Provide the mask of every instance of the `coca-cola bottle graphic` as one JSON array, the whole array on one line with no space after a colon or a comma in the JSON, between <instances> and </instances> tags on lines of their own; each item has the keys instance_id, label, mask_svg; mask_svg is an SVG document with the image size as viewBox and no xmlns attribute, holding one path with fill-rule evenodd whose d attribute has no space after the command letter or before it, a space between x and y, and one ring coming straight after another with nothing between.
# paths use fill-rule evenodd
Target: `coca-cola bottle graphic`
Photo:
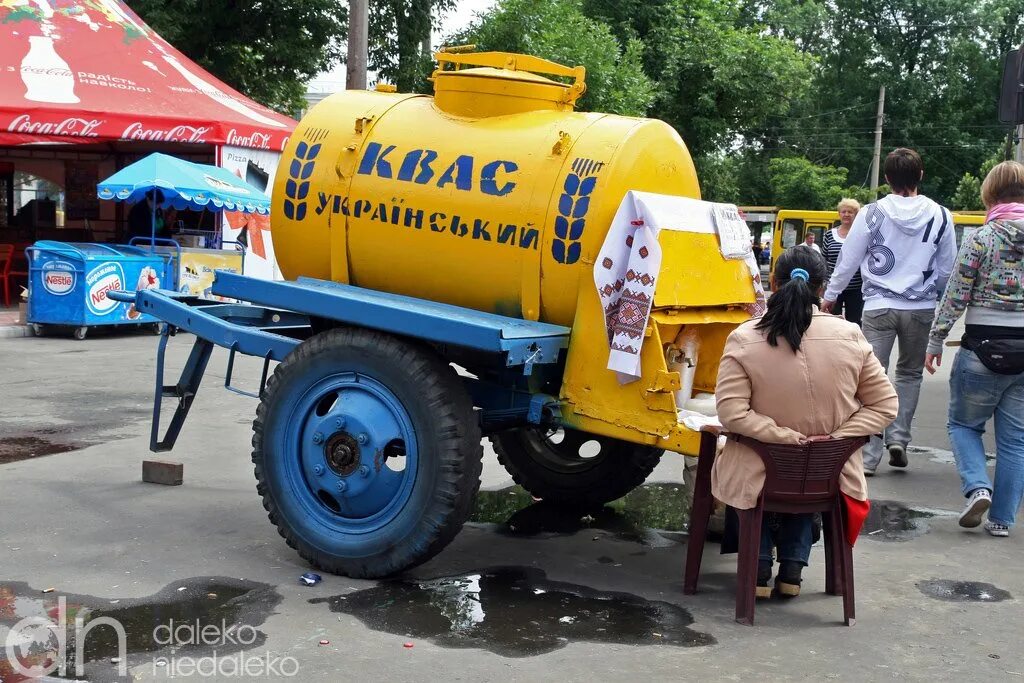
<instances>
[{"instance_id":1,"label":"coca-cola bottle graphic","mask_svg":"<svg viewBox=\"0 0 1024 683\"><path fill-rule=\"evenodd\" d=\"M74 76L67 63L56 51L53 38L48 36L31 36L29 51L22 60L20 70L22 80L26 88L25 98L32 101L52 103L77 103L81 100L75 93L75 81Z\"/></svg>"}]
</instances>

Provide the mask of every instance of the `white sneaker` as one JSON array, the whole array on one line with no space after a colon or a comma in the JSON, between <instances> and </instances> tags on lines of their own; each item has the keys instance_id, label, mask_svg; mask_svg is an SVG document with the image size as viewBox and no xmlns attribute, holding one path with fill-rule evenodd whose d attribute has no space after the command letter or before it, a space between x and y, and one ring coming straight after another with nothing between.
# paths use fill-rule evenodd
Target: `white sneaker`
<instances>
[{"instance_id":1,"label":"white sneaker","mask_svg":"<svg viewBox=\"0 0 1024 683\"><path fill-rule=\"evenodd\" d=\"M985 524L986 531L991 535L995 537L1009 537L1009 527L1004 524L996 523L988 520Z\"/></svg>"},{"instance_id":2,"label":"white sneaker","mask_svg":"<svg viewBox=\"0 0 1024 683\"><path fill-rule=\"evenodd\" d=\"M961 514L959 518L959 526L967 528L974 528L980 525L984 515L990 507L992 501L990 491L984 488L980 488L974 490L969 497L966 506Z\"/></svg>"}]
</instances>

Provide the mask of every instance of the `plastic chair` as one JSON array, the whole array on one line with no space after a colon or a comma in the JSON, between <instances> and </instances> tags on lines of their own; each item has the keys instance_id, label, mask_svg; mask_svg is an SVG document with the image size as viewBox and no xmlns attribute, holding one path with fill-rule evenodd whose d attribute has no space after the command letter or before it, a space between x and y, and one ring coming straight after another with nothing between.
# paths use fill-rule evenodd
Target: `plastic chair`
<instances>
[{"instance_id":1,"label":"plastic chair","mask_svg":"<svg viewBox=\"0 0 1024 683\"><path fill-rule=\"evenodd\" d=\"M746 437L726 435L757 452L766 466L765 485L754 508L737 511L739 519L739 549L737 563L736 622L753 626L756 579L763 512L804 513L822 512L826 568L826 593L843 596L844 623L850 627L855 623L854 582L852 547L847 541L844 529L846 512L839 487L839 475L848 458L868 441L865 437L821 441L802 446L767 444ZM706 427L702 433L691 516L684 580L684 594L695 594L713 501L711 490L711 472L715 457L719 430Z\"/></svg>"}]
</instances>

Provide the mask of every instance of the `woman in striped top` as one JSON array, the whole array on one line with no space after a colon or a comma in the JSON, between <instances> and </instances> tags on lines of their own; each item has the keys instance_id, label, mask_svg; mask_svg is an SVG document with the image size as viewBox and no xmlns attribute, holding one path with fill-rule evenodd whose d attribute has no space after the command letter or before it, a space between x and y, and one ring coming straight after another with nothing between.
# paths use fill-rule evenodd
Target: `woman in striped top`
<instances>
[{"instance_id":1,"label":"woman in striped top","mask_svg":"<svg viewBox=\"0 0 1024 683\"><path fill-rule=\"evenodd\" d=\"M840 218L840 225L825 232L823 240L823 248L828 267L828 273L830 277L835 268L843 244L850 230L856 215L862 206L856 200L848 198L842 198L837 207ZM858 271L853 277L847 287L838 297L832 312L838 315L843 315L847 321L860 325L864 306L861 275Z\"/></svg>"}]
</instances>

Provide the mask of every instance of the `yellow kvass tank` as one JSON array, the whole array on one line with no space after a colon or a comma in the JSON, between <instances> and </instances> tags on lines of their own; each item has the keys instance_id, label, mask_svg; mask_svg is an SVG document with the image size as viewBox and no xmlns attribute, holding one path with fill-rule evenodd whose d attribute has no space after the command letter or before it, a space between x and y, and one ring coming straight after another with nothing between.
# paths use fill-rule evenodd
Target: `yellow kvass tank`
<instances>
[{"instance_id":1,"label":"yellow kvass tank","mask_svg":"<svg viewBox=\"0 0 1024 683\"><path fill-rule=\"evenodd\" d=\"M435 96L359 91L340 92L319 103L302 119L284 152L273 190L273 238L278 262L286 279L309 276L501 314L573 327L561 390L563 425L637 444L696 454L698 437L677 423L675 391L680 388L680 373L669 369L665 349L686 326L700 337L701 353L694 380L694 392L713 392L721 348L729 331L748 316L741 308L755 299L746 265L721 258L716 236L662 230L663 263L642 355L643 379L623 386L607 368L608 350L604 316L593 282L593 265L619 204L629 189L699 198L699 187L692 159L676 131L661 121L572 110L585 88L583 67L570 68L534 57L500 53L440 53L433 77Z\"/></svg>"}]
</instances>

